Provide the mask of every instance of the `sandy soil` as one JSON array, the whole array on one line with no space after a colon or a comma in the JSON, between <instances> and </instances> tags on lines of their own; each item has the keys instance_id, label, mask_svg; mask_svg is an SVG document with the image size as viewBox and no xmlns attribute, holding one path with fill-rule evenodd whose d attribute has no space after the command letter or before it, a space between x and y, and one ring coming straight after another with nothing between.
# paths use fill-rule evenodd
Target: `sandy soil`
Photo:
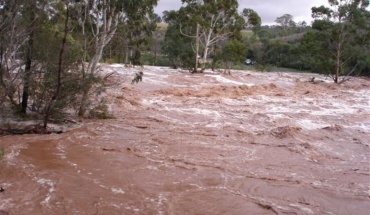
<instances>
[{"instance_id":1,"label":"sandy soil","mask_svg":"<svg viewBox=\"0 0 370 215\"><path fill-rule=\"evenodd\" d=\"M277 73L259 73L247 71L234 71L229 75L207 71L203 74L194 74L160 67L126 68L121 65L102 65L105 73L115 73L111 76L112 86L103 97L110 102L109 110L118 118L111 120L87 121L63 134L6 136L0 137L0 146L5 148L4 158L0 163L0 185L5 191L0 193L0 214L255 214L370 214L370 80L365 78L354 78L339 86L326 77L315 74ZM136 85L130 85L131 80L138 71L144 71L144 80ZM312 76L316 78L314 83L308 82Z\"/></svg>"}]
</instances>

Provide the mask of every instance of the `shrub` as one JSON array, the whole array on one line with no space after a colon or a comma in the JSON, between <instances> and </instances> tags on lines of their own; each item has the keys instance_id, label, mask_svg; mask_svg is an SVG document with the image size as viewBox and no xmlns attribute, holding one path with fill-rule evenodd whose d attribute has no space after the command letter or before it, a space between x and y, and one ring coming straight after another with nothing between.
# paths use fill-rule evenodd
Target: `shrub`
<instances>
[{"instance_id":1,"label":"shrub","mask_svg":"<svg viewBox=\"0 0 370 215\"><path fill-rule=\"evenodd\" d=\"M99 104L94 108L89 111L89 118L104 119L112 119L116 118L108 111L108 106L105 104Z\"/></svg>"},{"instance_id":2,"label":"shrub","mask_svg":"<svg viewBox=\"0 0 370 215\"><path fill-rule=\"evenodd\" d=\"M262 72L269 72L273 70L271 69L273 69L271 65L267 64L257 64L255 67L256 70Z\"/></svg>"}]
</instances>

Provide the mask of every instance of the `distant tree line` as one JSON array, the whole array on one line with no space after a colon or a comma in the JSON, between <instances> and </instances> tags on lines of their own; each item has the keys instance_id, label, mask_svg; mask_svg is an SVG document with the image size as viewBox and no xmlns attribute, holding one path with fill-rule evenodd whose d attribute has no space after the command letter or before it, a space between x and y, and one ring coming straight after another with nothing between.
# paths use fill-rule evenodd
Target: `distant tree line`
<instances>
[{"instance_id":1,"label":"distant tree line","mask_svg":"<svg viewBox=\"0 0 370 215\"><path fill-rule=\"evenodd\" d=\"M261 26L261 20L257 13L250 9L244 9L240 15L237 11L238 5L237 1L212 1L182 0L187 4L177 11L165 11L162 18L168 25L162 44L162 54L168 57L173 66L190 67L197 71L198 61L202 70L205 66L213 68L218 65L224 68L230 67L230 63L241 63L247 58L254 60L258 69L264 70L269 67L277 66L322 73L331 76L336 83L341 83L349 75L370 75L370 62L369 37L370 33L369 1L363 0L339 1L329 0L330 8L322 6L312 8L312 16L314 20L311 27L304 21L296 23L292 15L286 14L276 18L276 25L270 26ZM238 57L237 53L245 53Z\"/></svg>"}]
</instances>

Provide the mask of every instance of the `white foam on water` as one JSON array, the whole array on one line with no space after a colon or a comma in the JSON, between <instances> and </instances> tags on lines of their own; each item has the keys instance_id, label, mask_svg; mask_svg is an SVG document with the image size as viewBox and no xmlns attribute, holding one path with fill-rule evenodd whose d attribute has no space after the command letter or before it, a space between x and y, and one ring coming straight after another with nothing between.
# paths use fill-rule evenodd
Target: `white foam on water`
<instances>
[{"instance_id":1,"label":"white foam on water","mask_svg":"<svg viewBox=\"0 0 370 215\"><path fill-rule=\"evenodd\" d=\"M243 96L236 99L226 98L222 98L222 103L227 105L230 106L246 106L251 104L247 101L248 97L247 96Z\"/></svg>"},{"instance_id":2,"label":"white foam on water","mask_svg":"<svg viewBox=\"0 0 370 215\"><path fill-rule=\"evenodd\" d=\"M341 125L345 128L349 128L354 129L361 130L365 132L370 133L370 123L365 123L355 122L350 125ZM370 141L368 145L367 143L368 146L370 143Z\"/></svg>"},{"instance_id":3,"label":"white foam on water","mask_svg":"<svg viewBox=\"0 0 370 215\"><path fill-rule=\"evenodd\" d=\"M213 123L208 123L204 126L207 128L219 128L224 126L224 123L222 122L211 122Z\"/></svg>"},{"instance_id":4,"label":"white foam on water","mask_svg":"<svg viewBox=\"0 0 370 215\"><path fill-rule=\"evenodd\" d=\"M111 192L115 194L123 194L126 192L120 188L111 188Z\"/></svg>"},{"instance_id":5,"label":"white foam on water","mask_svg":"<svg viewBox=\"0 0 370 215\"><path fill-rule=\"evenodd\" d=\"M326 144L322 142L315 141L310 143L314 145L318 148L323 149L327 151L332 151L332 148Z\"/></svg>"},{"instance_id":6,"label":"white foam on water","mask_svg":"<svg viewBox=\"0 0 370 215\"><path fill-rule=\"evenodd\" d=\"M6 198L8 199L2 198L1 197L0 205L0 209L2 210L6 210L8 208L14 208L15 206L16 205L12 203L13 201L13 199L11 198Z\"/></svg>"},{"instance_id":7,"label":"white foam on water","mask_svg":"<svg viewBox=\"0 0 370 215\"><path fill-rule=\"evenodd\" d=\"M15 161L19 154L21 149L23 149L27 148L27 146L22 144L20 145L11 146L10 150L11 150L9 154L6 150L5 152L4 159L11 165L16 165Z\"/></svg>"},{"instance_id":8,"label":"white foam on water","mask_svg":"<svg viewBox=\"0 0 370 215\"><path fill-rule=\"evenodd\" d=\"M154 171L159 170L157 166L147 165L146 168L150 170L156 170Z\"/></svg>"},{"instance_id":9,"label":"white foam on water","mask_svg":"<svg viewBox=\"0 0 370 215\"><path fill-rule=\"evenodd\" d=\"M162 105L169 104L163 100L167 99L166 98L166 96L155 96L157 97L152 97L149 99L143 99L141 100L141 104L151 106L149 105L154 105L159 104L157 105Z\"/></svg>"},{"instance_id":10,"label":"white foam on water","mask_svg":"<svg viewBox=\"0 0 370 215\"><path fill-rule=\"evenodd\" d=\"M169 77L167 76L169 75L149 75L148 73L144 73L143 78L143 82L156 84L158 85L162 85L164 86L169 85L168 81L164 80ZM158 77L159 76L161 77Z\"/></svg>"},{"instance_id":11,"label":"white foam on water","mask_svg":"<svg viewBox=\"0 0 370 215\"><path fill-rule=\"evenodd\" d=\"M162 193L161 192L158 196L157 202L158 214L158 215L162 215L166 214L164 210L163 212L163 206L167 200L164 194Z\"/></svg>"},{"instance_id":12,"label":"white foam on water","mask_svg":"<svg viewBox=\"0 0 370 215\"><path fill-rule=\"evenodd\" d=\"M55 186L53 181L49 179L41 178L42 179L37 179L37 183L38 183L47 188L48 188L48 192L45 199L40 203L43 204L48 204L53 192L55 192Z\"/></svg>"},{"instance_id":13,"label":"white foam on water","mask_svg":"<svg viewBox=\"0 0 370 215\"><path fill-rule=\"evenodd\" d=\"M63 144L59 143L58 142L57 149L57 150L60 152L55 154L57 155L63 160L65 160L67 158L66 155L65 146Z\"/></svg>"},{"instance_id":14,"label":"white foam on water","mask_svg":"<svg viewBox=\"0 0 370 215\"><path fill-rule=\"evenodd\" d=\"M265 115L274 120L279 119L287 119L291 120L291 117L288 116L284 114L278 113L276 113L272 114L268 113Z\"/></svg>"},{"instance_id":15,"label":"white foam on water","mask_svg":"<svg viewBox=\"0 0 370 215\"><path fill-rule=\"evenodd\" d=\"M196 124L192 122L188 122L184 120L180 120L172 117L170 117L166 114L157 114L159 115L151 116L157 119L164 119L169 122L176 124L183 125L187 125L191 127L195 127Z\"/></svg>"},{"instance_id":16,"label":"white foam on water","mask_svg":"<svg viewBox=\"0 0 370 215\"><path fill-rule=\"evenodd\" d=\"M122 64L111 64L108 66L112 67L117 68L124 68L124 65Z\"/></svg>"},{"instance_id":17,"label":"white foam on water","mask_svg":"<svg viewBox=\"0 0 370 215\"><path fill-rule=\"evenodd\" d=\"M218 82L227 84L242 85L253 86L253 85L242 82L231 80L224 77L220 75L208 75L208 74L204 76L209 77L211 77L217 80Z\"/></svg>"},{"instance_id":18,"label":"white foam on water","mask_svg":"<svg viewBox=\"0 0 370 215\"><path fill-rule=\"evenodd\" d=\"M300 209L301 210L305 213L312 214L313 214L313 213L312 209L311 209L307 207L301 206L303 205L293 204L289 204L289 206Z\"/></svg>"},{"instance_id":19,"label":"white foam on water","mask_svg":"<svg viewBox=\"0 0 370 215\"><path fill-rule=\"evenodd\" d=\"M308 130L314 130L319 129L330 126L331 125L323 122L321 122L321 123L315 120L315 123L313 120L309 119L296 119L295 121L298 126L301 127L302 127Z\"/></svg>"},{"instance_id":20,"label":"white foam on water","mask_svg":"<svg viewBox=\"0 0 370 215\"><path fill-rule=\"evenodd\" d=\"M219 111L203 109L204 108L182 108L174 107L176 108L170 107L165 107L165 110L170 111L180 112L180 113L192 115L196 114L199 115L207 115L213 118L220 118L221 116L220 112Z\"/></svg>"}]
</instances>

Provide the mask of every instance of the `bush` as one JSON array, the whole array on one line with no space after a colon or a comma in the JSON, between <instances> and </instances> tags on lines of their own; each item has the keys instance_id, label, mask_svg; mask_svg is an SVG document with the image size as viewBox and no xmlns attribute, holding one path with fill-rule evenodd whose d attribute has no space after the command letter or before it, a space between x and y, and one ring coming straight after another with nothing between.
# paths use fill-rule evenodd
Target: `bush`
<instances>
[{"instance_id":1,"label":"bush","mask_svg":"<svg viewBox=\"0 0 370 215\"><path fill-rule=\"evenodd\" d=\"M257 71L264 72L268 72L272 71L273 67L271 65L267 64L257 64L256 66L255 64L255 68Z\"/></svg>"},{"instance_id":2,"label":"bush","mask_svg":"<svg viewBox=\"0 0 370 215\"><path fill-rule=\"evenodd\" d=\"M108 110L108 106L105 104L99 104L94 108L89 111L89 118L102 119L114 119L115 117L111 114L110 114Z\"/></svg>"}]
</instances>

